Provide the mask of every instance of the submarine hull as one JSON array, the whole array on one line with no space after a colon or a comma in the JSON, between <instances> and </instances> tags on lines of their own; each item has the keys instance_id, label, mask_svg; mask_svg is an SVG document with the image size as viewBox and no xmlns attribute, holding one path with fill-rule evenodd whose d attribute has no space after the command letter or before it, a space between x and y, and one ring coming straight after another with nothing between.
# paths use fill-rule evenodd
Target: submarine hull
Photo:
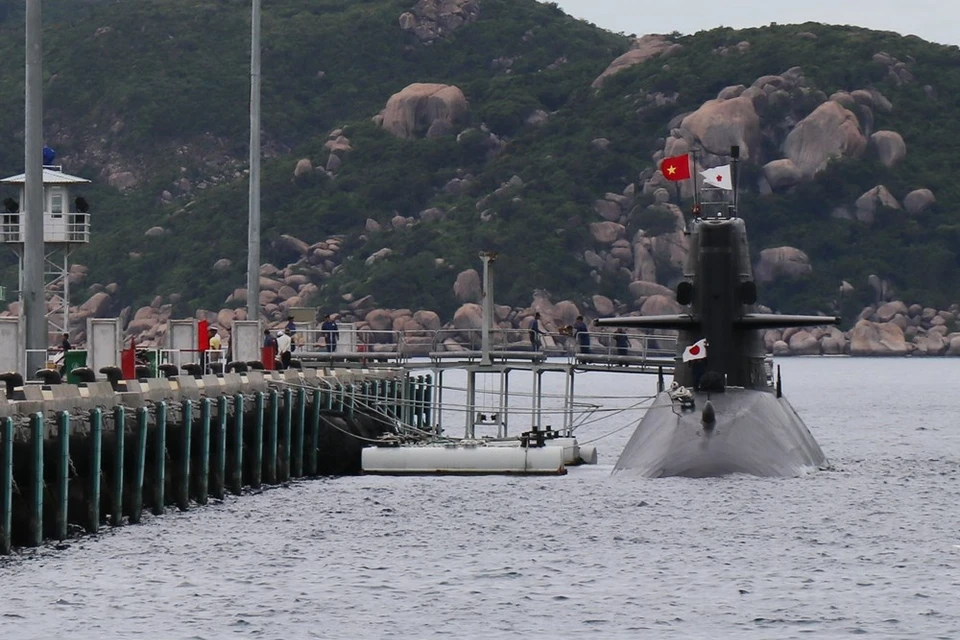
<instances>
[{"instance_id":1,"label":"submarine hull","mask_svg":"<svg viewBox=\"0 0 960 640\"><path fill-rule=\"evenodd\" d=\"M787 400L770 391L730 387L720 393L694 393L695 407L686 410L666 392L659 394L639 424L615 465L613 473L651 478L676 476L689 477L712 477L738 473L764 477L796 477L825 466L827 462L822 451L802 420ZM704 408L709 400L713 416L708 410L704 421Z\"/></svg>"}]
</instances>

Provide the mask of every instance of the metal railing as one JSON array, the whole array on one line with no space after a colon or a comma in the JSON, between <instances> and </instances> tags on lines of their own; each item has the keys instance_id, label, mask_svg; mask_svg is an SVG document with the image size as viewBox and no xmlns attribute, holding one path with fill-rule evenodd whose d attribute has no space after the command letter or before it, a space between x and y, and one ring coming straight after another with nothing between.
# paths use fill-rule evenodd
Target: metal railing
<instances>
[{"instance_id":1,"label":"metal railing","mask_svg":"<svg viewBox=\"0 0 960 640\"><path fill-rule=\"evenodd\" d=\"M59 214L44 212L44 241L48 243L89 243L90 233L90 215L84 213L66 212ZM24 239L24 231L21 223L24 214L19 212L2 212L0 216L0 241L7 243L22 243Z\"/></svg>"}]
</instances>

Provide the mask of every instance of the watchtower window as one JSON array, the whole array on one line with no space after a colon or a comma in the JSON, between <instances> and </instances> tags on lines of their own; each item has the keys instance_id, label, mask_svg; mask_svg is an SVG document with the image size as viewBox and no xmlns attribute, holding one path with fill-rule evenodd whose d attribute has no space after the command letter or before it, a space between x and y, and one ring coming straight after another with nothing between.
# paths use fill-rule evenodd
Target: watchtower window
<instances>
[{"instance_id":1,"label":"watchtower window","mask_svg":"<svg viewBox=\"0 0 960 640\"><path fill-rule=\"evenodd\" d=\"M63 193L51 193L51 214L63 214Z\"/></svg>"}]
</instances>

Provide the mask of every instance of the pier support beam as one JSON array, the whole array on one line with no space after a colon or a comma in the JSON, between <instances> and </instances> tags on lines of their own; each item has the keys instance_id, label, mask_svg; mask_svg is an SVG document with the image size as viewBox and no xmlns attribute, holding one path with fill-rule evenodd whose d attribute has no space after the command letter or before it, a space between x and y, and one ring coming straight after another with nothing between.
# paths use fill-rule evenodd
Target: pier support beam
<instances>
[{"instance_id":1,"label":"pier support beam","mask_svg":"<svg viewBox=\"0 0 960 640\"><path fill-rule=\"evenodd\" d=\"M181 447L180 458L178 466L176 490L177 494L177 506L182 511L189 510L189 504L191 465L191 442L193 418L193 405L191 400L187 399L181 402Z\"/></svg>"},{"instance_id":2,"label":"pier support beam","mask_svg":"<svg viewBox=\"0 0 960 640\"><path fill-rule=\"evenodd\" d=\"M228 398L224 395L217 397L217 417L214 430L213 441L214 458L212 475L211 492L215 499L223 500L225 496L227 449L227 424Z\"/></svg>"},{"instance_id":3,"label":"pier support beam","mask_svg":"<svg viewBox=\"0 0 960 640\"><path fill-rule=\"evenodd\" d=\"M281 482L290 480L291 470L291 440L293 413L293 405L292 390L289 388L285 388L283 394L283 415L281 423L281 447L280 456L282 464L280 467L279 478Z\"/></svg>"},{"instance_id":4,"label":"pier support beam","mask_svg":"<svg viewBox=\"0 0 960 640\"><path fill-rule=\"evenodd\" d=\"M197 482L197 503L204 506L208 501L208 487L210 471L210 444L211 422L211 400L208 398L203 398L200 402L200 452L199 475Z\"/></svg>"},{"instance_id":5,"label":"pier support beam","mask_svg":"<svg viewBox=\"0 0 960 640\"><path fill-rule=\"evenodd\" d=\"M257 392L254 397L253 428L253 445L250 486L253 488L261 488L263 481L264 435L264 406L265 398L263 392ZM268 470L268 478L271 477Z\"/></svg>"},{"instance_id":6,"label":"pier support beam","mask_svg":"<svg viewBox=\"0 0 960 640\"><path fill-rule=\"evenodd\" d=\"M13 461L13 422L10 417L0 419L0 555L7 555L11 552L12 546L11 534L12 520Z\"/></svg>"},{"instance_id":7,"label":"pier support beam","mask_svg":"<svg viewBox=\"0 0 960 640\"><path fill-rule=\"evenodd\" d=\"M86 530L91 533L95 533L99 530L101 510L101 485L103 413L99 407L90 411L90 470L88 504L88 511L86 525Z\"/></svg>"},{"instance_id":8,"label":"pier support beam","mask_svg":"<svg viewBox=\"0 0 960 640\"><path fill-rule=\"evenodd\" d=\"M56 503L56 538L61 541L67 538L70 462L70 414L66 411L61 411L58 415L58 453Z\"/></svg>"},{"instance_id":9,"label":"pier support beam","mask_svg":"<svg viewBox=\"0 0 960 640\"><path fill-rule=\"evenodd\" d=\"M302 387L297 390L294 423L294 427L292 451L291 476L298 478L303 476L304 458L304 443L306 415L306 389Z\"/></svg>"},{"instance_id":10,"label":"pier support beam","mask_svg":"<svg viewBox=\"0 0 960 640\"><path fill-rule=\"evenodd\" d=\"M166 453L166 433L167 421L166 402L161 402L156 405L155 416L155 429L154 488L152 511L154 515L163 515L165 511L165 487Z\"/></svg>"},{"instance_id":11,"label":"pier support beam","mask_svg":"<svg viewBox=\"0 0 960 640\"><path fill-rule=\"evenodd\" d=\"M265 439L266 443L265 452L265 480L267 484L273 485L277 484L278 433L279 412L279 392L275 389L271 389L269 393L269 406L266 417L266 435Z\"/></svg>"},{"instance_id":12,"label":"pier support beam","mask_svg":"<svg viewBox=\"0 0 960 640\"><path fill-rule=\"evenodd\" d=\"M125 419L125 411L123 406L116 406L113 413L114 423L115 447L113 464L114 478L111 506L111 526L118 526L122 524L123 506L124 475L125 441L126 430Z\"/></svg>"},{"instance_id":13,"label":"pier support beam","mask_svg":"<svg viewBox=\"0 0 960 640\"><path fill-rule=\"evenodd\" d=\"M127 521L132 524L139 523L142 516L144 484L148 438L149 413L147 407L140 407L137 411L136 418L137 426L136 451L133 484L133 503Z\"/></svg>"},{"instance_id":14,"label":"pier support beam","mask_svg":"<svg viewBox=\"0 0 960 640\"><path fill-rule=\"evenodd\" d=\"M232 464L229 483L231 492L236 495L241 495L243 485L242 476L243 454L243 422L244 398L241 393L237 393L234 397L234 422L233 426L234 434L233 442L234 446L231 452Z\"/></svg>"},{"instance_id":15,"label":"pier support beam","mask_svg":"<svg viewBox=\"0 0 960 640\"><path fill-rule=\"evenodd\" d=\"M313 403L311 409L310 436L309 442L306 448L307 452L306 457L306 471L309 476L315 476L318 472L318 452L320 425L320 417L322 394L321 389L317 388L313 390Z\"/></svg>"},{"instance_id":16,"label":"pier support beam","mask_svg":"<svg viewBox=\"0 0 960 640\"><path fill-rule=\"evenodd\" d=\"M31 471L29 499L30 499L28 541L29 546L41 546L43 535L43 502L44 480L44 419L41 413L30 414L31 462Z\"/></svg>"}]
</instances>

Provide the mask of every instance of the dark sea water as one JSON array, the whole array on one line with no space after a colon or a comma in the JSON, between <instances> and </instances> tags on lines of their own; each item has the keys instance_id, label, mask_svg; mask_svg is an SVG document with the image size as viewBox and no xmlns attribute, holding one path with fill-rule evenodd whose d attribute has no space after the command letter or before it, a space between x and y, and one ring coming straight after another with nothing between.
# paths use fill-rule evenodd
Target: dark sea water
<instances>
[{"instance_id":1,"label":"dark sea water","mask_svg":"<svg viewBox=\"0 0 960 640\"><path fill-rule=\"evenodd\" d=\"M955 360L782 359L785 392L817 438L835 468L797 479L726 478L642 480L608 476L632 429L628 427L598 441L602 464L550 478L404 478L362 477L301 482L184 513L173 513L116 531L0 561L0 639L99 638L701 638L960 638L960 364ZM589 375L577 378L579 395L650 395L654 378ZM581 427L581 440L600 437L636 420L638 413L606 416Z\"/></svg>"}]
</instances>

